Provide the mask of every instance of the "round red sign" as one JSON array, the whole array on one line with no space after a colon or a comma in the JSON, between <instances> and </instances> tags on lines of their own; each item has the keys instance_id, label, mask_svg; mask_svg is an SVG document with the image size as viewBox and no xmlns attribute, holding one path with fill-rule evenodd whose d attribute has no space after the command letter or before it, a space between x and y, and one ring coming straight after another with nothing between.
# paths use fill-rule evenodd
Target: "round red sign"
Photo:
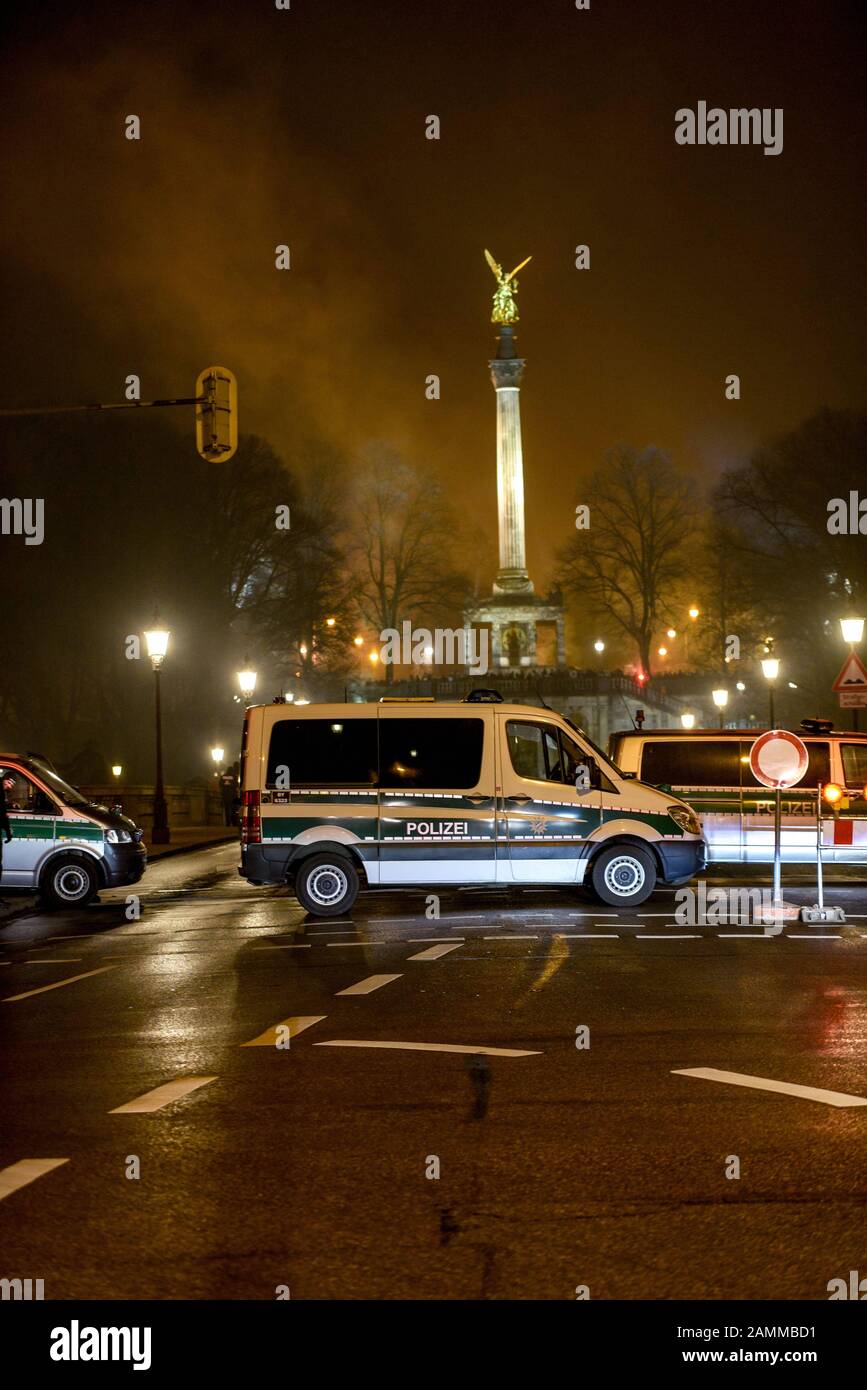
<instances>
[{"instance_id":1,"label":"round red sign","mask_svg":"<svg viewBox=\"0 0 867 1390\"><path fill-rule=\"evenodd\" d=\"M787 730L770 730L763 734L753 743L749 758L751 770L759 782L771 788L789 788L801 781L807 770L809 758L806 746L800 738Z\"/></svg>"}]
</instances>

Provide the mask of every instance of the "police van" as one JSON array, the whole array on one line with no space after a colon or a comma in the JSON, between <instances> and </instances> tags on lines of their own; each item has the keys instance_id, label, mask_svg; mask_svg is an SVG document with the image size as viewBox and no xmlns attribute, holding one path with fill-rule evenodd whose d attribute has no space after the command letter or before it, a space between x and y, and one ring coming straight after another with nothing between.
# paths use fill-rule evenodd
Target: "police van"
<instances>
[{"instance_id":1,"label":"police van","mask_svg":"<svg viewBox=\"0 0 867 1390\"><path fill-rule=\"evenodd\" d=\"M683 730L621 731L610 736L609 752L620 767L645 781L670 790L690 804L699 816L708 845L710 863L773 863L775 791L760 784L750 769L750 747L763 730ZM834 730L830 720L807 719L797 732L808 750L808 768L800 784L782 793L781 859L791 862L815 862L817 846L817 790L822 784L822 834L823 862L867 865L867 734Z\"/></svg>"},{"instance_id":2,"label":"police van","mask_svg":"<svg viewBox=\"0 0 867 1390\"><path fill-rule=\"evenodd\" d=\"M3 782L11 841L2 845L2 874L0 890L11 889L37 891L49 907L74 907L86 905L102 888L133 884L142 878L147 860L141 829L117 812L91 802L63 780L39 757L0 754L0 776Z\"/></svg>"},{"instance_id":3,"label":"police van","mask_svg":"<svg viewBox=\"0 0 867 1390\"><path fill-rule=\"evenodd\" d=\"M361 885L587 885L603 902L624 907L644 902L657 883L683 884L705 867L705 847L695 813L681 801L624 775L582 731L552 710L504 703L495 692L477 691L461 702L439 703L431 700L384 700L378 704L288 705L284 703L250 707L244 721L241 778L241 875L254 884L289 883L303 906L314 916L340 916L352 906Z\"/></svg>"}]
</instances>

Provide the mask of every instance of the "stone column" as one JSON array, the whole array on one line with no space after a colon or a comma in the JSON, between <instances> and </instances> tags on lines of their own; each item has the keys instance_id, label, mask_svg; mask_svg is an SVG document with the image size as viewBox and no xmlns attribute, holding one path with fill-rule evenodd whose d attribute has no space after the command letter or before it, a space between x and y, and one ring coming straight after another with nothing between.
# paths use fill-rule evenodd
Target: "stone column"
<instances>
[{"instance_id":1,"label":"stone column","mask_svg":"<svg viewBox=\"0 0 867 1390\"><path fill-rule=\"evenodd\" d=\"M526 565L522 442L520 412L520 385L525 361L514 355L513 331L509 326L501 326L498 342L498 356L489 363L497 400L497 475L499 530L499 571L495 588L501 591L530 589Z\"/></svg>"}]
</instances>

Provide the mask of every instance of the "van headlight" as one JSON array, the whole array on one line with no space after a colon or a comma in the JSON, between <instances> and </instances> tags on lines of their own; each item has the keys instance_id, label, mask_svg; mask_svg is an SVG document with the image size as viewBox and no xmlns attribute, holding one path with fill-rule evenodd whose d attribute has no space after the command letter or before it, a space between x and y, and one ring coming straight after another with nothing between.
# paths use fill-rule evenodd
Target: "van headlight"
<instances>
[{"instance_id":1,"label":"van headlight","mask_svg":"<svg viewBox=\"0 0 867 1390\"><path fill-rule=\"evenodd\" d=\"M688 807L670 804L667 808L667 813L683 832L698 835L702 833L700 823L694 812Z\"/></svg>"},{"instance_id":2,"label":"van headlight","mask_svg":"<svg viewBox=\"0 0 867 1390\"><path fill-rule=\"evenodd\" d=\"M121 843L130 842L132 838L130 834L127 830L123 829L108 828L105 832L105 838L110 843Z\"/></svg>"}]
</instances>

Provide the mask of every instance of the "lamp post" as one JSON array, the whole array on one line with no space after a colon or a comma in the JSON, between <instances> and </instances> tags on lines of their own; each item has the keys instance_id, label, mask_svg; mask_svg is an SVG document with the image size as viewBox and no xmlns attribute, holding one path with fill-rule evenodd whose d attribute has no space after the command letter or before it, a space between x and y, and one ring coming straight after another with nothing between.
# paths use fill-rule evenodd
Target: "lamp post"
<instances>
[{"instance_id":1,"label":"lamp post","mask_svg":"<svg viewBox=\"0 0 867 1390\"><path fill-rule=\"evenodd\" d=\"M210 753L215 766L215 775L218 775L220 767L224 758L224 748L220 746L216 745L211 748Z\"/></svg>"},{"instance_id":2,"label":"lamp post","mask_svg":"<svg viewBox=\"0 0 867 1390\"><path fill-rule=\"evenodd\" d=\"M121 764L114 764L111 768L112 775L117 779L121 777L123 769Z\"/></svg>"},{"instance_id":3,"label":"lamp post","mask_svg":"<svg viewBox=\"0 0 867 1390\"><path fill-rule=\"evenodd\" d=\"M237 677L242 698L248 702L252 699L257 683L257 672L250 668L249 661L245 658L244 668L237 672Z\"/></svg>"},{"instance_id":4,"label":"lamp post","mask_svg":"<svg viewBox=\"0 0 867 1390\"><path fill-rule=\"evenodd\" d=\"M724 721L725 717L724 712L728 703L729 693L726 688L717 688L712 691L712 698L715 705L719 711L719 724L720 728L724 728Z\"/></svg>"},{"instance_id":5,"label":"lamp post","mask_svg":"<svg viewBox=\"0 0 867 1390\"><path fill-rule=\"evenodd\" d=\"M768 682L769 696L769 728L773 729L775 725L774 698L775 683L779 675L780 663L776 657L767 657L761 660L762 673Z\"/></svg>"},{"instance_id":6,"label":"lamp post","mask_svg":"<svg viewBox=\"0 0 867 1390\"><path fill-rule=\"evenodd\" d=\"M604 653L606 645L604 641L598 638L594 643L594 649L597 654L598 659L598 666L600 673L602 670L602 654Z\"/></svg>"},{"instance_id":7,"label":"lamp post","mask_svg":"<svg viewBox=\"0 0 867 1390\"><path fill-rule=\"evenodd\" d=\"M850 651L854 651L863 639L864 623L864 618L853 617L840 619L840 623L843 640L850 645ZM857 731L859 727L859 715L858 706L853 706L853 730Z\"/></svg>"},{"instance_id":8,"label":"lamp post","mask_svg":"<svg viewBox=\"0 0 867 1390\"><path fill-rule=\"evenodd\" d=\"M154 844L168 844L170 840L170 832L163 780L161 702L160 674L162 665L167 653L170 632L157 626L144 633L148 653L154 673L155 686L156 769L153 808L152 840Z\"/></svg>"},{"instance_id":9,"label":"lamp post","mask_svg":"<svg viewBox=\"0 0 867 1390\"><path fill-rule=\"evenodd\" d=\"M684 730L692 730L695 725L695 715L692 713L683 713L681 716L681 723Z\"/></svg>"}]
</instances>

